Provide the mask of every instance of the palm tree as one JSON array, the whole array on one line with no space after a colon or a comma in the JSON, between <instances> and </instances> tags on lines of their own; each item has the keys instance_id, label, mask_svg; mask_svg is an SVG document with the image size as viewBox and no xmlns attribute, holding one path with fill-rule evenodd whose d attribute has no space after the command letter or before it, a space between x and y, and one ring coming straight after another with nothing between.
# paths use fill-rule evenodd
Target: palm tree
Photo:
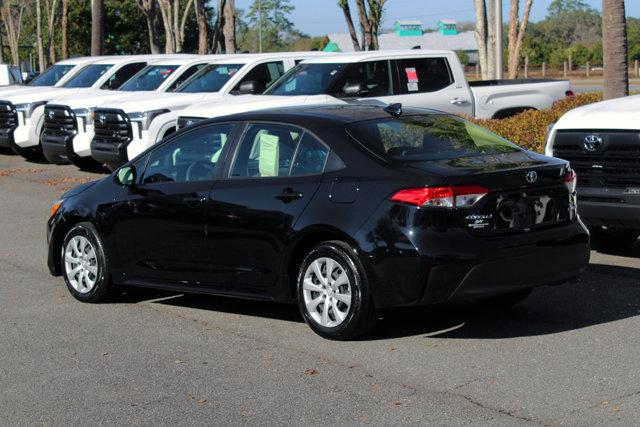
<instances>
[{"instance_id":1,"label":"palm tree","mask_svg":"<svg viewBox=\"0 0 640 427\"><path fill-rule=\"evenodd\" d=\"M603 0L603 45L604 67L604 98L609 99L625 96L629 95L628 78L627 41L625 9L624 0Z\"/></svg>"},{"instance_id":2,"label":"palm tree","mask_svg":"<svg viewBox=\"0 0 640 427\"><path fill-rule=\"evenodd\" d=\"M92 10L91 47L91 56L98 56L103 54L104 30L104 0L91 0Z\"/></svg>"}]
</instances>

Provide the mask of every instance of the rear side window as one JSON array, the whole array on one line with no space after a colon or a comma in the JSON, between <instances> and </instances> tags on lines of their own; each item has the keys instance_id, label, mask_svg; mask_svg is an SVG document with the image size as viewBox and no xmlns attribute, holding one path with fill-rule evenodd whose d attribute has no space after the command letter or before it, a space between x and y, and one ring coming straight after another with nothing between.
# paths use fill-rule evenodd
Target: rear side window
<instances>
[{"instance_id":1,"label":"rear side window","mask_svg":"<svg viewBox=\"0 0 640 427\"><path fill-rule=\"evenodd\" d=\"M367 97L376 97L393 95L393 82L390 61L373 61L369 62L364 62L349 64L340 80L336 96L339 97L345 97L344 89L346 86L363 83L368 89L368 93L360 96L360 98Z\"/></svg>"},{"instance_id":2,"label":"rear side window","mask_svg":"<svg viewBox=\"0 0 640 427\"><path fill-rule=\"evenodd\" d=\"M455 159L463 157L468 157L506 153L521 151L518 147L487 130L457 117L439 114L429 115L410 115L397 118L385 118L352 123L347 126L347 130L351 136L368 149L383 158L390 160L397 160L405 162Z\"/></svg>"},{"instance_id":3,"label":"rear side window","mask_svg":"<svg viewBox=\"0 0 640 427\"><path fill-rule=\"evenodd\" d=\"M441 56L434 58L414 58L397 60L396 62L398 67L400 83L400 93L421 93L438 91L452 84L453 80L447 60Z\"/></svg>"},{"instance_id":4,"label":"rear side window","mask_svg":"<svg viewBox=\"0 0 640 427\"><path fill-rule=\"evenodd\" d=\"M318 174L322 173L329 153L329 149L309 133L292 125L269 123L250 125L243 136L233 166L231 176L238 178L266 178Z\"/></svg>"},{"instance_id":5,"label":"rear side window","mask_svg":"<svg viewBox=\"0 0 640 427\"><path fill-rule=\"evenodd\" d=\"M234 89L234 91L239 90L240 86L243 82L252 81L257 81L264 90L272 84L280 77L284 74L284 63L281 61L276 61L267 63L259 64L249 71L243 79L238 83Z\"/></svg>"},{"instance_id":6,"label":"rear side window","mask_svg":"<svg viewBox=\"0 0 640 427\"><path fill-rule=\"evenodd\" d=\"M146 66L146 62L141 62L139 63L133 63L125 65L115 72L101 87L101 89L105 89L116 90L132 77Z\"/></svg>"}]
</instances>

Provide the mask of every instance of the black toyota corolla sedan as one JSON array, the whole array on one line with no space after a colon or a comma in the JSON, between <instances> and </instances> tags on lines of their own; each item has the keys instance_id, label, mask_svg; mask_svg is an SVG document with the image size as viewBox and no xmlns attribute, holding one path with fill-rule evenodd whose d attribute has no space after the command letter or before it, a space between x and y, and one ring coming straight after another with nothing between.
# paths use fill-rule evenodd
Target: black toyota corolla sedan
<instances>
[{"instance_id":1,"label":"black toyota corolla sedan","mask_svg":"<svg viewBox=\"0 0 640 427\"><path fill-rule=\"evenodd\" d=\"M496 304L511 304L524 300L534 287L563 283L584 271L589 259L589 235L576 214L575 195L576 176L567 162L523 150L492 133L458 117L432 111L404 109L398 104L387 107L365 106L322 106L259 111L204 121L180 131L101 180L76 187L53 204L48 222L48 264L52 275L62 275L70 292L82 302L106 301L120 284L284 302L297 303L309 327L326 338L347 339L363 334L373 326L377 308L424 305L457 300L486 300Z\"/></svg>"}]
</instances>

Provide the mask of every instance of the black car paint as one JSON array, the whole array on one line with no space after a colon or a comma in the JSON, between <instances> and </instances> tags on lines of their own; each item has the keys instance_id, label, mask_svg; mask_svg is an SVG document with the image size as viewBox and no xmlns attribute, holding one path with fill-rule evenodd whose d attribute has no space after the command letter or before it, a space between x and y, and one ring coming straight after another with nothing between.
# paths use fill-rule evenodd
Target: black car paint
<instances>
[{"instance_id":1,"label":"black car paint","mask_svg":"<svg viewBox=\"0 0 640 427\"><path fill-rule=\"evenodd\" d=\"M345 123L386 115L379 107L352 106L287 109L248 113L200 122L169 137L167 142L197 127L228 121L246 122L267 121L289 123L310 131L326 144L345 167L302 178L226 179L237 137L227 144L220 158L227 166L218 169L215 182L186 185L172 184L173 189L154 194L141 185L131 188L116 184L113 175L95 183L92 188L67 198L57 213L48 221L49 265L52 274L60 274L60 244L67 230L78 221L92 221L105 242L116 283L291 302L297 263L308 249L325 240L345 240L358 252L371 282L375 307L417 305L503 293L524 288L563 282L583 272L589 260L589 238L585 226L575 217L561 225L487 235L469 232L458 212L405 205L390 201L389 197L401 188L431 185L482 184L497 192L505 188L527 188L525 173L535 167L541 177L535 188L545 188L559 181L557 173L567 162L527 152L487 158L395 165L380 159L345 133ZM300 200L282 200L278 198L286 190L303 193ZM151 148L132 162L140 172Z\"/></svg>"}]
</instances>

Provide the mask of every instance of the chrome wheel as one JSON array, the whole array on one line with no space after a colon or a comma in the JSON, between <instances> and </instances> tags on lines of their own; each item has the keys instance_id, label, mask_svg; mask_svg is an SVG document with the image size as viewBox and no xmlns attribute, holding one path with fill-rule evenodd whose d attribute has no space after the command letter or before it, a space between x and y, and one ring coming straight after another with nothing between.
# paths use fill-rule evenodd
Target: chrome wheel
<instances>
[{"instance_id":1,"label":"chrome wheel","mask_svg":"<svg viewBox=\"0 0 640 427\"><path fill-rule=\"evenodd\" d=\"M303 291L304 304L310 317L319 325L330 328L340 325L348 315L352 300L352 293L351 284L344 267L336 260L326 257L313 260L305 272L302 285Z\"/></svg>"},{"instance_id":2,"label":"chrome wheel","mask_svg":"<svg viewBox=\"0 0 640 427\"><path fill-rule=\"evenodd\" d=\"M96 251L93 245L86 237L77 235L72 238L66 245L64 253L65 273L68 280L72 287L78 292L82 294L86 294L92 290L96 284L98 272L98 260Z\"/></svg>"}]
</instances>

